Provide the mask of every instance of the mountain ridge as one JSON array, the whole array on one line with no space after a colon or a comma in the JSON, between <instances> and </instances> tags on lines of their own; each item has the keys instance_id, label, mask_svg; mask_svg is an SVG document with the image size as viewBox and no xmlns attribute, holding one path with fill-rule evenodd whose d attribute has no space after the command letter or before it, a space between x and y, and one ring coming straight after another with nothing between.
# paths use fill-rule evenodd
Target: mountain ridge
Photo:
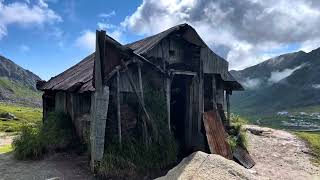
<instances>
[{"instance_id":1,"label":"mountain ridge","mask_svg":"<svg viewBox=\"0 0 320 180\"><path fill-rule=\"evenodd\" d=\"M234 112L242 114L272 113L283 110L308 106L320 106L320 79L317 77L320 77L320 48L318 48L308 53L301 51L285 54L271 58L258 64L239 71L231 71L231 74L243 85L246 90L242 92L235 92L233 96L231 96L231 100L234 105Z\"/></svg>"},{"instance_id":2,"label":"mountain ridge","mask_svg":"<svg viewBox=\"0 0 320 180\"><path fill-rule=\"evenodd\" d=\"M29 70L27 70L18 65L11 60L1 55L0 56L0 100L1 102L22 104L36 106L41 106L41 93L36 88L36 82L42 79L41 78Z\"/></svg>"}]
</instances>

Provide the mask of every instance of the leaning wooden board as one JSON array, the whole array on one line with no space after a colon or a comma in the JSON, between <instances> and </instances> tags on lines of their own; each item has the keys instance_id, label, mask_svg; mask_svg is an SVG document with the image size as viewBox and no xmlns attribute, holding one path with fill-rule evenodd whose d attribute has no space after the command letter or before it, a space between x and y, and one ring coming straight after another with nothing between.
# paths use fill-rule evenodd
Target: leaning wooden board
<instances>
[{"instance_id":1,"label":"leaning wooden board","mask_svg":"<svg viewBox=\"0 0 320 180\"><path fill-rule=\"evenodd\" d=\"M232 159L232 155L230 147L226 140L227 135L219 115L218 115L217 111L208 111L210 112L205 112L204 115L203 120L206 133L206 135L209 147L211 153L216 154L218 154L226 158L231 159Z\"/></svg>"}]
</instances>

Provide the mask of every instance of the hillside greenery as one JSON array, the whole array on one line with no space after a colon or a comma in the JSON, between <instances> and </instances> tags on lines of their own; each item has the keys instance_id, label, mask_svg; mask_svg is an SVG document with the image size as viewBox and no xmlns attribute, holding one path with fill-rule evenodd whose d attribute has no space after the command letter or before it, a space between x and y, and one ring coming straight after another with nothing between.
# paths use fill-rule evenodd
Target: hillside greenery
<instances>
[{"instance_id":1,"label":"hillside greenery","mask_svg":"<svg viewBox=\"0 0 320 180\"><path fill-rule=\"evenodd\" d=\"M16 81L9 80L7 77L0 77L0 89L2 93L3 98L6 98L10 100L11 101L20 103L28 105L31 105L35 103L33 102L41 102L41 97L42 93L27 86L20 82Z\"/></svg>"}]
</instances>

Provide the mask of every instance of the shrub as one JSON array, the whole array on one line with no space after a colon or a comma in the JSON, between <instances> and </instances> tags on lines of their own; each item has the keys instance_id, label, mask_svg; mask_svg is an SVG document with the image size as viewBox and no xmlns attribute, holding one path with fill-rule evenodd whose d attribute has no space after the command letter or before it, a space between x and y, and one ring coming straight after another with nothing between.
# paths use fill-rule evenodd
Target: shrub
<instances>
[{"instance_id":1,"label":"shrub","mask_svg":"<svg viewBox=\"0 0 320 180\"><path fill-rule=\"evenodd\" d=\"M50 113L47 118L43 124L31 125L33 124L26 125L21 128L21 134L15 138L13 142L13 146L14 156L18 159L39 159L48 151L65 150L72 147L77 142L76 137L72 128L72 124L70 119L66 115L62 113Z\"/></svg>"},{"instance_id":2,"label":"shrub","mask_svg":"<svg viewBox=\"0 0 320 180\"><path fill-rule=\"evenodd\" d=\"M15 138L12 144L14 152L14 156L18 159L39 159L43 155L46 150L45 146L45 142L40 134L41 132L39 128L35 128L29 125L21 127L21 134Z\"/></svg>"},{"instance_id":3,"label":"shrub","mask_svg":"<svg viewBox=\"0 0 320 180\"><path fill-rule=\"evenodd\" d=\"M247 123L247 121L239 116L234 114L231 114L231 125L228 130L229 137L228 135L227 141L230 146L232 151L234 151L237 146L240 146L246 148L248 143L247 142L247 136L245 130L242 129L242 125Z\"/></svg>"}]
</instances>

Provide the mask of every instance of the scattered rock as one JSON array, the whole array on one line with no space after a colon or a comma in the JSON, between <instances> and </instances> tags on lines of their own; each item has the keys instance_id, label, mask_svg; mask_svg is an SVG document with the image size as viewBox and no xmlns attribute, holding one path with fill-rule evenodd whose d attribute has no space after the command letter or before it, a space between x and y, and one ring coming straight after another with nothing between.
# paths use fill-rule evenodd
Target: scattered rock
<instances>
[{"instance_id":1,"label":"scattered rock","mask_svg":"<svg viewBox=\"0 0 320 180\"><path fill-rule=\"evenodd\" d=\"M207 154L203 152L198 151L185 158L175 167L168 172L165 176L158 178L158 180L162 180L191 179L189 180L198 179L216 179L227 180L232 179L237 180L246 179L244 180L258 179L252 173L240 165L235 162L231 160L226 159L220 155L212 154Z\"/></svg>"},{"instance_id":2,"label":"scattered rock","mask_svg":"<svg viewBox=\"0 0 320 180\"><path fill-rule=\"evenodd\" d=\"M15 115L11 113L7 112L3 113L1 113L0 116L0 118L3 118L8 120L12 120L17 119Z\"/></svg>"}]
</instances>

